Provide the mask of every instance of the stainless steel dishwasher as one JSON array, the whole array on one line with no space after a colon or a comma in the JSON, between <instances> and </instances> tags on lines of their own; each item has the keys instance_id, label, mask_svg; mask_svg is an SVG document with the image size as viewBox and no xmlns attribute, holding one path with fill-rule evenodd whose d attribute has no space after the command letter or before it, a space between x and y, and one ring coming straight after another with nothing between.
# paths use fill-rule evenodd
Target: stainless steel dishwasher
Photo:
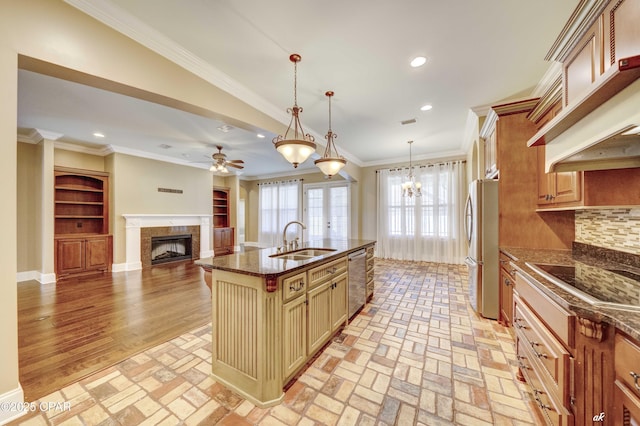
<instances>
[{"instance_id":1,"label":"stainless steel dishwasher","mask_svg":"<svg viewBox=\"0 0 640 426\"><path fill-rule=\"evenodd\" d=\"M349 307L348 311L349 319L353 316L364 306L366 299L366 250L362 249L352 253L348 257L349 262L348 267L348 291Z\"/></svg>"}]
</instances>

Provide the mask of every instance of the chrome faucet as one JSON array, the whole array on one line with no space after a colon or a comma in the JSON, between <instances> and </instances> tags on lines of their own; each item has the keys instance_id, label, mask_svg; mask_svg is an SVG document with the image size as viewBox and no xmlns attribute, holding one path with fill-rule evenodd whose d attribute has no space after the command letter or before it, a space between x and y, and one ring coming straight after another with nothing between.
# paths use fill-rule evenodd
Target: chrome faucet
<instances>
[{"instance_id":1,"label":"chrome faucet","mask_svg":"<svg viewBox=\"0 0 640 426\"><path fill-rule=\"evenodd\" d=\"M283 232L283 251L288 251L294 249L292 247L288 247L288 243L286 238L286 234L288 227L292 224L297 224L301 226L303 230L307 228L306 227L305 224L299 221L291 221L285 225ZM289 244L293 244L294 242L293 241ZM296 240L296 246L297 244L297 238Z\"/></svg>"}]
</instances>

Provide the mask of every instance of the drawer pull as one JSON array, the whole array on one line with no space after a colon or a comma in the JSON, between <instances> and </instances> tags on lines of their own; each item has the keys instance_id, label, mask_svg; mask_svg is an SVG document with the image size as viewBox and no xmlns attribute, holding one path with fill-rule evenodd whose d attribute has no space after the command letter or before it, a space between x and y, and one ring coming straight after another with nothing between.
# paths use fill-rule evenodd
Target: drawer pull
<instances>
[{"instance_id":1,"label":"drawer pull","mask_svg":"<svg viewBox=\"0 0 640 426\"><path fill-rule=\"evenodd\" d=\"M640 377L640 375L632 371L630 373L631 377L633 377L634 381L634 386L636 390L636 391L640 392L640 385L638 384L638 380Z\"/></svg>"},{"instance_id":2,"label":"drawer pull","mask_svg":"<svg viewBox=\"0 0 640 426\"><path fill-rule=\"evenodd\" d=\"M520 324L520 322L524 321L523 318L518 318L517 316L514 320L514 326L519 329L527 329L527 326L525 325Z\"/></svg>"},{"instance_id":3,"label":"drawer pull","mask_svg":"<svg viewBox=\"0 0 640 426\"><path fill-rule=\"evenodd\" d=\"M290 291L296 292L302 290L304 287L304 281L301 281L299 285L295 286L292 282L289 287Z\"/></svg>"},{"instance_id":4,"label":"drawer pull","mask_svg":"<svg viewBox=\"0 0 640 426\"><path fill-rule=\"evenodd\" d=\"M535 355L539 358L543 358L547 359L548 357L549 356L545 353L541 353L535 352Z\"/></svg>"},{"instance_id":5,"label":"drawer pull","mask_svg":"<svg viewBox=\"0 0 640 426\"><path fill-rule=\"evenodd\" d=\"M501 259L500 258L499 263L504 265L505 264L508 262L506 259Z\"/></svg>"}]
</instances>

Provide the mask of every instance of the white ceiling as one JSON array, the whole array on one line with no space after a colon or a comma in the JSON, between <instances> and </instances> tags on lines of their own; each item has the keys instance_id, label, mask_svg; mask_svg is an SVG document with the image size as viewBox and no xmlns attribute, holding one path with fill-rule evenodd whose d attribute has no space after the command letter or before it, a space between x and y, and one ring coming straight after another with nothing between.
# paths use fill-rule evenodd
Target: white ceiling
<instances>
[{"instance_id":1,"label":"white ceiling","mask_svg":"<svg viewBox=\"0 0 640 426\"><path fill-rule=\"evenodd\" d=\"M328 128L327 89L335 92L332 102L332 127L340 153L361 166L408 161L408 140L415 140L412 147L414 160L463 155L465 127L470 109L510 99L529 96L550 65L543 58L579 0L481 0L453 1L409 0L386 1L380 0L269 1L247 0L103 0L99 1L69 0L66 1L140 42L179 62L186 55L213 66L224 89L288 125L285 110L293 104L293 66L288 58L292 52L303 55L298 67L298 104L304 108L300 121L321 142ZM263 138L237 128L225 134L216 129L223 123L132 98L25 71L19 71L18 131L24 133L36 128L61 134L60 141L85 144L109 144L117 150L186 162L207 160L219 143L229 158L245 160L244 177L290 173L293 169L271 146L272 133ZM416 54L428 57L427 65L413 69L408 63ZM99 141L91 134L101 130L107 137ZM433 104L432 111L419 111L423 104ZM416 124L400 125L406 119L416 119ZM309 160L300 168L315 169Z\"/></svg>"}]
</instances>

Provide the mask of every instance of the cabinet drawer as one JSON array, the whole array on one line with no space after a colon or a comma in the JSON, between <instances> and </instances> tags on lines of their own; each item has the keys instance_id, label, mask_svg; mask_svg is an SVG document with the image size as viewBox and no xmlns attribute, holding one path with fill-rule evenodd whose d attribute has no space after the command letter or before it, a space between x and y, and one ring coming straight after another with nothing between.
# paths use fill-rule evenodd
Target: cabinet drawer
<instances>
[{"instance_id":1,"label":"cabinet drawer","mask_svg":"<svg viewBox=\"0 0 640 426\"><path fill-rule=\"evenodd\" d=\"M303 272L298 274L284 278L283 278L281 282L283 298L283 302L285 302L301 295L305 293L307 289L306 283L307 279L306 272Z\"/></svg>"},{"instance_id":2,"label":"cabinet drawer","mask_svg":"<svg viewBox=\"0 0 640 426\"><path fill-rule=\"evenodd\" d=\"M374 255L374 246L371 246L366 248L366 259L372 259Z\"/></svg>"},{"instance_id":3,"label":"cabinet drawer","mask_svg":"<svg viewBox=\"0 0 640 426\"><path fill-rule=\"evenodd\" d=\"M631 390L623 383L617 380L615 381L614 396L614 425L635 425L640 424L640 398L638 398L637 393Z\"/></svg>"},{"instance_id":4,"label":"cabinet drawer","mask_svg":"<svg viewBox=\"0 0 640 426\"><path fill-rule=\"evenodd\" d=\"M310 269L308 273L309 288L313 288L318 285L329 280L333 277L346 272L347 270L347 258L344 257L339 259L329 262L317 267Z\"/></svg>"},{"instance_id":5,"label":"cabinet drawer","mask_svg":"<svg viewBox=\"0 0 640 426\"><path fill-rule=\"evenodd\" d=\"M547 421L548 424L559 426L573 425L573 416L563 405L554 393L549 391L547 382L540 376L535 359L537 358L533 353L530 346L522 337L517 335L516 342L517 358L518 358L521 370L532 389L536 404L539 408Z\"/></svg>"},{"instance_id":6,"label":"cabinet drawer","mask_svg":"<svg viewBox=\"0 0 640 426\"><path fill-rule=\"evenodd\" d=\"M558 339L568 347L575 348L574 335L574 315L561 307L552 300L533 284L523 277L523 274L516 274L516 289L521 299L525 301L534 311L541 314L540 318Z\"/></svg>"},{"instance_id":7,"label":"cabinet drawer","mask_svg":"<svg viewBox=\"0 0 640 426\"><path fill-rule=\"evenodd\" d=\"M640 347L621 334L616 334L615 339L615 360L614 362L616 374L619 380L626 384L632 390L636 397L640 397Z\"/></svg>"},{"instance_id":8,"label":"cabinet drawer","mask_svg":"<svg viewBox=\"0 0 640 426\"><path fill-rule=\"evenodd\" d=\"M548 376L554 389L551 389L562 399L561 397L569 394L569 370L570 354L540 321L534 313L523 303L519 297L514 297L514 304L515 307L513 323L517 333L526 343L530 350L531 355L536 357L543 370L539 372L540 375L545 374Z\"/></svg>"},{"instance_id":9,"label":"cabinet drawer","mask_svg":"<svg viewBox=\"0 0 640 426\"><path fill-rule=\"evenodd\" d=\"M373 270L374 268L374 261L373 257L369 258L367 256L366 263L366 270L369 271Z\"/></svg>"}]
</instances>

